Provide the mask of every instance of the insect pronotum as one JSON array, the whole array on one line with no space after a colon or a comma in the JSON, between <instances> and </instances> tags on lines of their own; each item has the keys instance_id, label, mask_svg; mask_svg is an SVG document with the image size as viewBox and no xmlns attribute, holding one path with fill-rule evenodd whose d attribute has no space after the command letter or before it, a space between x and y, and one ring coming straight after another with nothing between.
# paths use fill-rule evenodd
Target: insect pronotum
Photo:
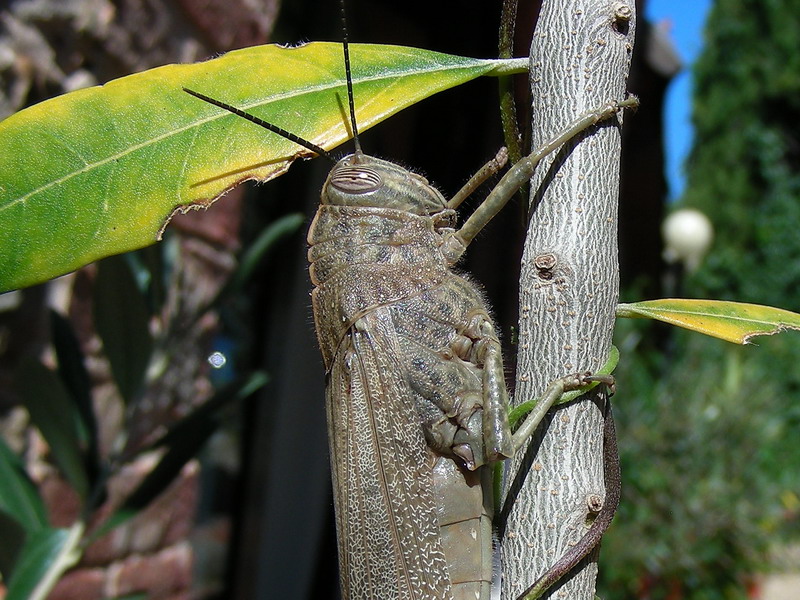
<instances>
[{"instance_id":1,"label":"insect pronotum","mask_svg":"<svg viewBox=\"0 0 800 600\"><path fill-rule=\"evenodd\" d=\"M502 151L449 202L420 175L362 152L358 143L347 34L343 44L350 117L357 150L335 163L323 187L320 204L308 234L314 320L327 375L326 402L336 515L342 594L345 599L489 599L492 582L492 499L489 464L509 457L527 440L543 416L565 391L596 381L611 382L608 376L573 375L557 380L517 432L510 433L507 416L507 397L500 346L488 307L476 285L452 270L474 237L529 177L539 161L571 137L633 102L611 102L575 120L550 142L513 166L460 228L455 228L455 208L472 189L503 165ZM619 476L611 466L606 471L610 491L600 515L584 538L531 586L524 597L535 598L566 573L595 546L616 509L612 481ZM187 89L191 95L255 123L333 161L327 150L231 105ZM607 444L607 465L615 463L615 447Z\"/></svg>"}]
</instances>

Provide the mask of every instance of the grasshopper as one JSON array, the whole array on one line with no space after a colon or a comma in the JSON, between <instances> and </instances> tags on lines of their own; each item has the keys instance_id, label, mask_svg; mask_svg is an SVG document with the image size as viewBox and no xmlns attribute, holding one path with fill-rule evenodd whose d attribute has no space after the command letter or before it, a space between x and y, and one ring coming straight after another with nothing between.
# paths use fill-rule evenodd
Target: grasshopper
<instances>
[{"instance_id":1,"label":"grasshopper","mask_svg":"<svg viewBox=\"0 0 800 600\"><path fill-rule=\"evenodd\" d=\"M308 233L314 319L326 371L326 400L342 591L344 599L487 599L491 596L493 499L490 466L512 456L528 439L549 407L560 400L565 391L580 389L595 381L611 383L608 375L575 374L557 380L514 434L508 423L508 401L499 340L486 303L476 284L452 271L474 237L530 177L537 163L567 140L601 120L615 115L628 101L610 103L577 119L547 144L513 166L460 228L455 227L455 207L483 180L503 166L502 151L449 202L426 179L395 164L363 154L358 143L348 45L345 34L344 63L355 152L335 162L325 149L233 106L191 90L186 92L295 142L335 163L324 185L320 205ZM530 588L524 597L535 598L566 573L597 544L617 505L611 498L586 536ZM612 442L607 463L616 462Z\"/></svg>"}]
</instances>

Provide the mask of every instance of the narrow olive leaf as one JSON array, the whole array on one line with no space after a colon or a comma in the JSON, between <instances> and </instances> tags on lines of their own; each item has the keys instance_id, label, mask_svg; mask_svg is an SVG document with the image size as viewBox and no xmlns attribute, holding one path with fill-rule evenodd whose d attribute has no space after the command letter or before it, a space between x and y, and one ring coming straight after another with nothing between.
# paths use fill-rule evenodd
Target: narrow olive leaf
<instances>
[{"instance_id":1,"label":"narrow olive leaf","mask_svg":"<svg viewBox=\"0 0 800 600\"><path fill-rule=\"evenodd\" d=\"M81 440L87 450L87 469L91 469L93 476L99 469L99 458L97 450L97 425L91 397L91 387L88 374L84 362L84 356L75 334L69 321L55 311L50 311L50 319L53 345L55 350L58 366L58 374L72 398L80 416L80 432Z\"/></svg>"},{"instance_id":2,"label":"narrow olive leaf","mask_svg":"<svg viewBox=\"0 0 800 600\"><path fill-rule=\"evenodd\" d=\"M126 500L124 504L92 535L93 539L101 536L136 515L148 505L172 483L185 464L194 457L218 427L224 411L257 391L269 380L265 373L255 372L245 379L226 385L204 404L175 425L161 438L149 447L152 449L166 446L166 451L156 466Z\"/></svg>"},{"instance_id":3,"label":"narrow olive leaf","mask_svg":"<svg viewBox=\"0 0 800 600\"><path fill-rule=\"evenodd\" d=\"M14 569L23 550L27 532L20 522L0 508L0 539L3 543L0 543L0 576L4 580L8 580L13 574Z\"/></svg>"},{"instance_id":4,"label":"narrow olive leaf","mask_svg":"<svg viewBox=\"0 0 800 600\"><path fill-rule=\"evenodd\" d=\"M86 498L89 486L80 439L80 414L71 397L57 374L35 360L25 360L17 372L16 385L33 422L40 431L50 448L52 457L74 489L82 498Z\"/></svg>"},{"instance_id":5,"label":"narrow olive leaf","mask_svg":"<svg viewBox=\"0 0 800 600\"><path fill-rule=\"evenodd\" d=\"M144 387L146 373L153 350L153 343L149 330L149 314L145 296L137 285L131 268L124 256L114 256L100 262L94 292L94 319L95 327L103 343L103 349L109 361L113 377L122 396L126 402L132 402Z\"/></svg>"},{"instance_id":6,"label":"narrow olive leaf","mask_svg":"<svg viewBox=\"0 0 800 600\"><path fill-rule=\"evenodd\" d=\"M155 243L174 211L206 206L237 183L250 179L267 180L284 172L296 157L309 155L309 151L184 92L185 87L241 108L330 150L348 138L342 45L335 43L312 43L297 47L261 46L236 51L203 63L165 66L65 95L33 106L0 122L0 230L6 234L0 252L0 291L31 285L75 269L94 260ZM419 100L482 75L524 71L519 61L479 60L402 47L354 44L350 47L358 124L364 130Z\"/></svg>"},{"instance_id":7,"label":"narrow olive leaf","mask_svg":"<svg viewBox=\"0 0 800 600\"><path fill-rule=\"evenodd\" d=\"M773 335L787 329L800 330L800 315L786 310L767 306L726 301L691 299L662 299L618 305L616 313L618 317L654 319L734 343L747 345L752 337L762 335Z\"/></svg>"},{"instance_id":8,"label":"narrow olive leaf","mask_svg":"<svg viewBox=\"0 0 800 600\"><path fill-rule=\"evenodd\" d=\"M150 445L149 450L165 446L172 447L186 444L187 440L198 437L196 432L217 428L226 411L235 407L237 402L245 399L260 389L268 382L269 378L267 374L261 371L255 371L247 376L231 382L218 389L214 395L191 413L170 427L168 431Z\"/></svg>"},{"instance_id":9,"label":"narrow olive leaf","mask_svg":"<svg viewBox=\"0 0 800 600\"><path fill-rule=\"evenodd\" d=\"M225 285L217 294L198 314L202 314L211 309L218 306L226 299L239 293L257 269L265 267L265 259L276 246L284 239L294 234L301 226L305 219L303 213L290 213L279 218L269 224L248 247L239 259L237 267Z\"/></svg>"},{"instance_id":10,"label":"narrow olive leaf","mask_svg":"<svg viewBox=\"0 0 800 600\"><path fill-rule=\"evenodd\" d=\"M7 589L5 600L29 600L33 598L45 598L47 593L58 578L79 559L80 554L77 550L77 545L83 530L83 526L77 525L69 529L53 528L45 528L27 537L21 553L16 562L13 573L7 583Z\"/></svg>"},{"instance_id":11,"label":"narrow olive leaf","mask_svg":"<svg viewBox=\"0 0 800 600\"><path fill-rule=\"evenodd\" d=\"M213 302L218 302L220 298L239 292L244 284L248 281L257 267L264 265L265 258L276 246L280 241L296 232L301 226L305 218L301 213L292 213L281 217L268 225L248 248L240 259L237 267L226 286L220 293L218 299Z\"/></svg>"},{"instance_id":12,"label":"narrow olive leaf","mask_svg":"<svg viewBox=\"0 0 800 600\"><path fill-rule=\"evenodd\" d=\"M0 510L12 517L28 532L33 532L47 526L47 517L44 505L35 486L28 476L20 459L7 445L4 439L0 436ZM5 536L0 536L0 539L12 539Z\"/></svg>"}]
</instances>

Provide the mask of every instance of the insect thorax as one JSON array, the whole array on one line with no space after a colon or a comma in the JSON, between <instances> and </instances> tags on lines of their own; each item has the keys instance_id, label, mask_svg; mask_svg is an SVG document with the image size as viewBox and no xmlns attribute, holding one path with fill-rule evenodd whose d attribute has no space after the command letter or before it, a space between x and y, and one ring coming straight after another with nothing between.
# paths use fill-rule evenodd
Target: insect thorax
<instances>
[{"instance_id":1,"label":"insect thorax","mask_svg":"<svg viewBox=\"0 0 800 600\"><path fill-rule=\"evenodd\" d=\"M436 230L434 217L415 215L402 210L368 207L321 205L311 225L308 236L309 248L310 277L316 288L312 295L319 339L326 365L330 365L336 346L344 331L369 310L411 297L441 284L450 273L440 249L442 237Z\"/></svg>"}]
</instances>

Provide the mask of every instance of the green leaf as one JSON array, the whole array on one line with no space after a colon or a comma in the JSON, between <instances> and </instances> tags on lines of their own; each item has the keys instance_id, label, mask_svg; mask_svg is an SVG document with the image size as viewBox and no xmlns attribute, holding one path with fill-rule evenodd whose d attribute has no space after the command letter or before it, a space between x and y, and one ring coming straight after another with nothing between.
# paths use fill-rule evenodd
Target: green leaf
<instances>
[{"instance_id":1,"label":"green leaf","mask_svg":"<svg viewBox=\"0 0 800 600\"><path fill-rule=\"evenodd\" d=\"M266 180L284 172L294 158L310 154L295 144L183 92L184 86L248 111L324 147L332 148L348 138L345 116L347 103L341 45L337 43L312 43L297 47L261 46L231 52L219 58L198 64L164 66L49 100L0 121L0 229L8 234L0 252L0 291L31 285L70 271L99 258L149 245L160 239L163 228L174 211L208 205L233 185L248 179ZM521 71L519 61L477 60L402 47L353 44L350 49L359 128L366 129L423 98L485 74Z\"/></svg>"},{"instance_id":2,"label":"green leaf","mask_svg":"<svg viewBox=\"0 0 800 600\"><path fill-rule=\"evenodd\" d=\"M23 550L26 537L26 532L23 526L14 518L3 510L0 510L0 539L3 541L0 544L0 574L5 581L12 576L14 568Z\"/></svg>"},{"instance_id":3,"label":"green leaf","mask_svg":"<svg viewBox=\"0 0 800 600\"><path fill-rule=\"evenodd\" d=\"M0 510L11 516L28 532L34 532L46 526L47 522L46 510L36 487L29 478L20 459L7 445L4 439L0 436ZM10 539L4 536L0 539Z\"/></svg>"},{"instance_id":4,"label":"green leaf","mask_svg":"<svg viewBox=\"0 0 800 600\"><path fill-rule=\"evenodd\" d=\"M40 431L50 447L52 457L66 478L81 497L86 498L89 486L80 439L80 414L61 380L54 372L35 360L26 360L21 365L16 378L17 386L33 422Z\"/></svg>"},{"instance_id":5,"label":"green leaf","mask_svg":"<svg viewBox=\"0 0 800 600\"><path fill-rule=\"evenodd\" d=\"M153 444L150 449L166 446L167 450L157 465L103 526L93 534L94 539L99 537L136 515L147 506L173 482L185 464L194 457L219 426L220 417L225 409L246 398L265 385L268 379L264 373L255 372L243 381L236 381L219 390L215 395L204 404L175 425L163 436Z\"/></svg>"},{"instance_id":6,"label":"green leaf","mask_svg":"<svg viewBox=\"0 0 800 600\"><path fill-rule=\"evenodd\" d=\"M80 431L81 441L86 445L88 462L87 466L97 471L99 458L97 452L97 425L91 397L91 387L88 374L85 367L83 354L70 322L55 311L50 311L52 338L58 365L58 374L72 398L80 416Z\"/></svg>"},{"instance_id":7,"label":"green leaf","mask_svg":"<svg viewBox=\"0 0 800 600\"><path fill-rule=\"evenodd\" d=\"M138 287L132 271L125 257L115 256L100 262L94 290L94 317L95 327L103 343L103 349L110 363L112 374L119 390L126 402L132 402L143 388L146 374L153 348L153 343L149 330L149 314L146 300L142 291Z\"/></svg>"},{"instance_id":8,"label":"green leaf","mask_svg":"<svg viewBox=\"0 0 800 600\"><path fill-rule=\"evenodd\" d=\"M59 529L49 528L43 529L27 538L22 552L17 561L13 574L8 581L6 600L29 600L33 598L44 598L60 575L68 568L76 563L80 556L76 548L83 530L81 524L68 529Z\"/></svg>"},{"instance_id":9,"label":"green leaf","mask_svg":"<svg viewBox=\"0 0 800 600\"><path fill-rule=\"evenodd\" d=\"M663 299L627 304L617 305L617 317L647 318L661 321L737 344L748 344L752 337L762 335L773 335L787 329L800 330L800 314L777 308L752 304L712 300L684 299Z\"/></svg>"}]
</instances>

